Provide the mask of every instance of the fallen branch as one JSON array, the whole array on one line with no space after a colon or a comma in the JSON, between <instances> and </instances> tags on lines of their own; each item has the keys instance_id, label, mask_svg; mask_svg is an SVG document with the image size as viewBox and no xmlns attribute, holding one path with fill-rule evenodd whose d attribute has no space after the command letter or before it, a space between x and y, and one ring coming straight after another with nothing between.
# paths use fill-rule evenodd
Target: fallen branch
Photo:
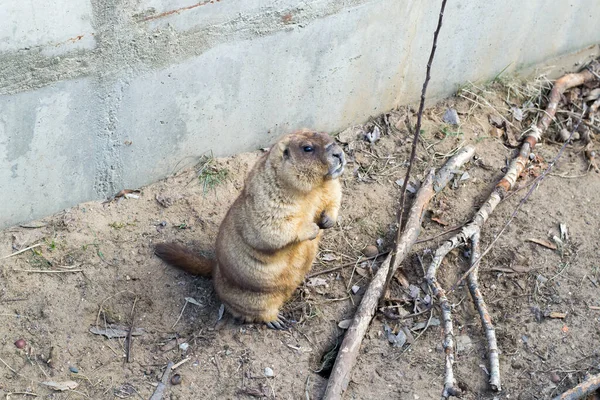
<instances>
[{"instance_id":1,"label":"fallen branch","mask_svg":"<svg viewBox=\"0 0 600 400\"><path fill-rule=\"evenodd\" d=\"M517 155L511 162L504 177L499 181L486 201L477 212L472 220L461 229L459 233L448 239L436 250L426 276L427 281L433 292L439 299L442 309L444 340L443 344L446 356L446 373L442 398L446 399L459 393L453 374L454 353L451 310L445 291L437 280L436 275L442 261L449 252L458 247L467 245L474 242L478 243L480 233L483 226L496 207L515 186L516 182L528 163L529 156L554 117L562 94L566 90L592 80L594 76L590 71L585 70L579 73L568 74L558 79L550 93L548 106L536 125L532 126L531 132L524 139ZM480 291L476 290L474 300L478 307L483 306L479 311L488 340L488 349L490 362L497 360L497 347L493 333L493 328ZM477 268L483 256L490 250L489 246L483 254L472 259L470 267L466 274L471 275ZM491 373L490 378L490 383L492 390L501 391L499 374ZM476 276L470 280L476 284ZM497 365L492 365L490 369L496 369Z\"/></svg>"},{"instance_id":2,"label":"fallen branch","mask_svg":"<svg viewBox=\"0 0 600 400\"><path fill-rule=\"evenodd\" d=\"M479 314L486 335L488 346L488 356L490 364L490 375L489 382L493 391L497 391L501 390L499 364L499 352L494 328L482 294L479 287L478 280L478 261L480 258L480 253L479 232L471 238L471 257L470 264L476 266L468 276L468 285L471 296Z\"/></svg>"},{"instance_id":3,"label":"fallen branch","mask_svg":"<svg viewBox=\"0 0 600 400\"><path fill-rule=\"evenodd\" d=\"M162 377L161 382L159 382L153 394L150 399L151 400L160 400L163 398L163 394L170 377L170 374L172 370L174 363L170 360L168 364Z\"/></svg>"},{"instance_id":4,"label":"fallen branch","mask_svg":"<svg viewBox=\"0 0 600 400\"><path fill-rule=\"evenodd\" d=\"M575 387L554 398L553 400L576 400L592 394L598 389L600 388L600 374L590 377Z\"/></svg>"},{"instance_id":5,"label":"fallen branch","mask_svg":"<svg viewBox=\"0 0 600 400\"><path fill-rule=\"evenodd\" d=\"M388 255L371 282L365 293L343 340L330 376L323 400L340 399L343 393L347 388L350 378L350 374L355 363L362 340L374 315L377 304L384 293L385 281L390 271L396 271L391 263L392 255L396 253L397 267L404 259L417 239L421 229L421 223L424 210L433 196L444 188L461 166L471 159L474 153L474 147L468 146L462 149L445 164L435 176L433 169L428 175L418 192L409 213L405 228L397 240L394 251Z\"/></svg>"}]
</instances>

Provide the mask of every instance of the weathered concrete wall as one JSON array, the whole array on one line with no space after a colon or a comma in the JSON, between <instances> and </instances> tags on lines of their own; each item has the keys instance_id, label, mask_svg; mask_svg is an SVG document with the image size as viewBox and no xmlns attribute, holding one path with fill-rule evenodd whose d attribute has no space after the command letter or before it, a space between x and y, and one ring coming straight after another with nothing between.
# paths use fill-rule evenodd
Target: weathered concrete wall
<instances>
[{"instance_id":1,"label":"weathered concrete wall","mask_svg":"<svg viewBox=\"0 0 600 400\"><path fill-rule=\"evenodd\" d=\"M267 145L277 135L305 126L332 132L403 103L415 101L419 95L439 6L438 1L406 0L212 0L49 0L4 1L0 9L0 222L0 227L43 216L86 200L97 199L159 179L208 152L225 155ZM439 42L429 94L437 97L451 94L461 82L490 78L510 64L509 71L600 42L600 3L596 0L566 0L549 5L545 0L491 2L450 0Z\"/></svg>"}]
</instances>

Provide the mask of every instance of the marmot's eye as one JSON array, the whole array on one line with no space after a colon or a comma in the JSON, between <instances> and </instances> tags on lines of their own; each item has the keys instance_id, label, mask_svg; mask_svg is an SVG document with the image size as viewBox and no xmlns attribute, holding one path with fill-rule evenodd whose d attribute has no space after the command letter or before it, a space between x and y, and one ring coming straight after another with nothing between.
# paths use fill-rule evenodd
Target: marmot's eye
<instances>
[{"instance_id":1,"label":"marmot's eye","mask_svg":"<svg viewBox=\"0 0 600 400\"><path fill-rule=\"evenodd\" d=\"M309 153L314 151L314 148L312 146L308 145L304 146L303 147L304 152L305 152Z\"/></svg>"},{"instance_id":2,"label":"marmot's eye","mask_svg":"<svg viewBox=\"0 0 600 400\"><path fill-rule=\"evenodd\" d=\"M289 149L286 148L283 152L283 155L286 157L290 156L289 155Z\"/></svg>"}]
</instances>

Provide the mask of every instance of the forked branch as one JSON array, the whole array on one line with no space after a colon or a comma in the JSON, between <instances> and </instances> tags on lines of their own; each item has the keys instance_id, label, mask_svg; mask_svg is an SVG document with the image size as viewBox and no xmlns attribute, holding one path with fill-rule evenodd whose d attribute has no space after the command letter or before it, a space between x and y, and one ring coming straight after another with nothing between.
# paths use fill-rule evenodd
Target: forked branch
<instances>
[{"instance_id":1,"label":"forked branch","mask_svg":"<svg viewBox=\"0 0 600 400\"><path fill-rule=\"evenodd\" d=\"M429 173L418 192L410 210L405 228L402 233L398 236L394 250L388 255L371 282L365 293L343 340L330 376L324 397L325 400L340 399L343 393L347 388L352 369L355 364L359 349L363 338L374 315L377 304L384 291L386 278L391 270L393 272L407 255L420 234L422 217L426 207L434 195L443 189L453 177L455 172L473 157L474 147L468 146L458 152L434 175L433 170ZM396 254L397 266L391 265L392 253Z\"/></svg>"},{"instance_id":2,"label":"forked branch","mask_svg":"<svg viewBox=\"0 0 600 400\"><path fill-rule=\"evenodd\" d=\"M472 220L467 224L454 236L446 240L436 251L427 273L426 278L432 290L439 300L442 307L444 338L443 344L446 356L446 375L442 395L443 399L459 394L453 372L454 355L453 329L450 305L446 296L446 292L438 282L436 276L443 260L448 253L458 247L472 244L470 269L464 274L469 277L469 289L481 318L488 342L488 357L490 361L490 384L493 391L501 391L499 370L498 351L494 329L477 282L477 269L481 259L485 253L479 256L479 236L483 226L491 214L504 197L514 188L515 184L527 165L531 153L554 118L561 96L567 89L578 86L595 78L592 72L585 70L579 73L567 74L556 81L549 95L549 102L545 112L538 122L524 138L518 153L511 162L505 175L496 185L490 196L477 212Z\"/></svg>"}]
</instances>

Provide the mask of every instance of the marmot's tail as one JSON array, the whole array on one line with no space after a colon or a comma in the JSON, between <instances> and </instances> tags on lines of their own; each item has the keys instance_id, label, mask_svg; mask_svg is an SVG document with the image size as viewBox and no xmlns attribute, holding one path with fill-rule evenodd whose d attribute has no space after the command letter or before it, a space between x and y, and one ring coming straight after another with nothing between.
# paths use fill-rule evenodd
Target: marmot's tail
<instances>
[{"instance_id":1,"label":"marmot's tail","mask_svg":"<svg viewBox=\"0 0 600 400\"><path fill-rule=\"evenodd\" d=\"M155 246L155 254L164 261L189 273L208 277L212 275L212 271L215 261L205 257L185 247L175 243L160 243Z\"/></svg>"}]
</instances>

